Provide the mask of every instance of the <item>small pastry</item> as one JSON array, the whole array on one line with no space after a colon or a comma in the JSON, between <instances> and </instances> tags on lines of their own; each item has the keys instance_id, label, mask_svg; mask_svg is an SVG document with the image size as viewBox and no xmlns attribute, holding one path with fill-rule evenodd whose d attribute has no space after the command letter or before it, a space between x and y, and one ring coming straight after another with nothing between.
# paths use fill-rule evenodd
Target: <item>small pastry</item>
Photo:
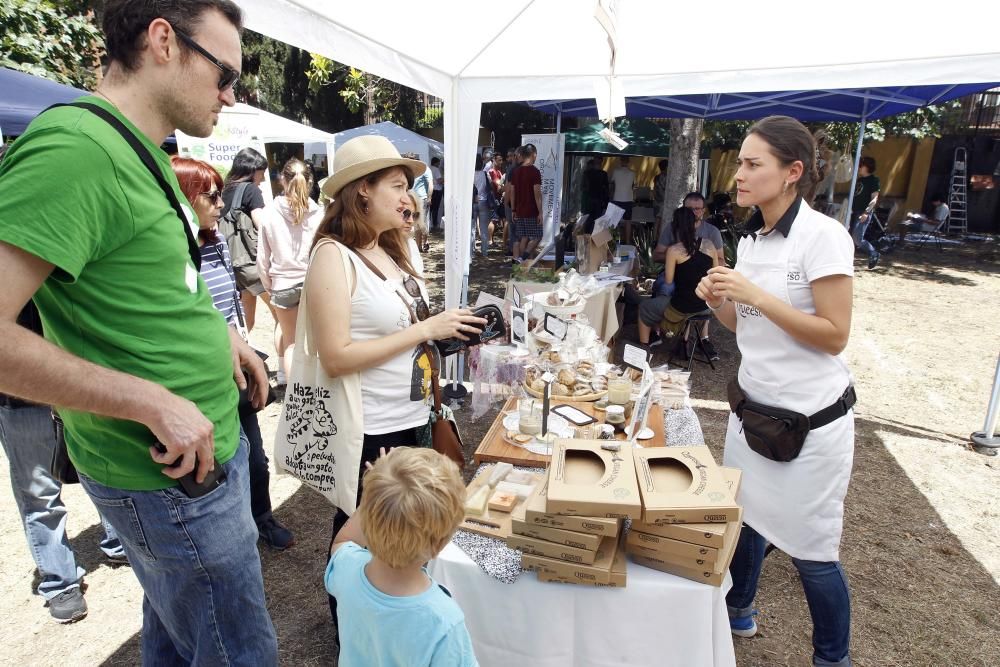
<instances>
[{"instance_id":1,"label":"small pastry","mask_svg":"<svg viewBox=\"0 0 1000 667\"><path fill-rule=\"evenodd\" d=\"M563 384L569 387L573 387L576 383L576 377L574 373L568 369L564 368L565 369L560 370L557 377L558 382Z\"/></svg>"},{"instance_id":2,"label":"small pastry","mask_svg":"<svg viewBox=\"0 0 1000 667\"><path fill-rule=\"evenodd\" d=\"M544 382L541 378L537 378L531 383L530 388L538 392L544 392L545 386Z\"/></svg>"},{"instance_id":3,"label":"small pastry","mask_svg":"<svg viewBox=\"0 0 1000 667\"><path fill-rule=\"evenodd\" d=\"M592 393L592 389L586 385L580 384L575 387L573 391L573 396L580 396L587 395Z\"/></svg>"},{"instance_id":4,"label":"small pastry","mask_svg":"<svg viewBox=\"0 0 1000 667\"><path fill-rule=\"evenodd\" d=\"M516 442L520 444L526 444L530 442L534 437L529 435L517 433L511 438Z\"/></svg>"},{"instance_id":5,"label":"small pastry","mask_svg":"<svg viewBox=\"0 0 1000 667\"><path fill-rule=\"evenodd\" d=\"M562 396L570 395L571 391L569 387L564 384L559 382L555 382L552 386L551 395Z\"/></svg>"}]
</instances>

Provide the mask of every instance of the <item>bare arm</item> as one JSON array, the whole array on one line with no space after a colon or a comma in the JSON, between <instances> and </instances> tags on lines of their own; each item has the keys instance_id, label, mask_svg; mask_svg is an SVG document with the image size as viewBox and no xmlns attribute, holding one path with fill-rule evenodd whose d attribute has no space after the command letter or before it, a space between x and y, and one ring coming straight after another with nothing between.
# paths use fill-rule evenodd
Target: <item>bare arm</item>
<instances>
[{"instance_id":1,"label":"bare arm","mask_svg":"<svg viewBox=\"0 0 1000 667\"><path fill-rule=\"evenodd\" d=\"M487 320L471 316L471 311L458 309L450 310L381 338L355 342L351 337L351 295L356 278L345 274L340 247L326 243L316 254L310 267L311 279L306 281L308 315L311 323L317 351L325 372L332 377L346 375L377 366L406 351L414 349L423 342L457 336L464 340L468 339L464 334L479 330Z\"/></svg>"},{"instance_id":2,"label":"bare arm","mask_svg":"<svg viewBox=\"0 0 1000 667\"><path fill-rule=\"evenodd\" d=\"M271 282L269 274L270 262L270 250L268 238L265 226L259 227L258 241L257 266L259 278L263 286L269 294L271 291ZM262 221L265 215L262 213Z\"/></svg>"},{"instance_id":3,"label":"bare arm","mask_svg":"<svg viewBox=\"0 0 1000 667\"><path fill-rule=\"evenodd\" d=\"M164 474L176 479L194 469L196 455L199 461L198 476L201 480L214 465L213 425L191 401L175 395L155 383L91 363L67 352L17 324L17 315L52 271L53 265L16 247L0 242L0 280L5 286L0 295L0 391L36 402L144 424L167 449L165 454L151 453L152 459L165 464L183 458L178 468L164 468Z\"/></svg>"},{"instance_id":4,"label":"bare arm","mask_svg":"<svg viewBox=\"0 0 1000 667\"><path fill-rule=\"evenodd\" d=\"M265 215L264 208L252 209L250 216L254 225L257 230L259 230L263 224Z\"/></svg>"},{"instance_id":5,"label":"bare arm","mask_svg":"<svg viewBox=\"0 0 1000 667\"><path fill-rule=\"evenodd\" d=\"M516 191L515 187L513 183L508 183L506 190L510 208L515 211L515 203Z\"/></svg>"},{"instance_id":6,"label":"bare arm","mask_svg":"<svg viewBox=\"0 0 1000 667\"><path fill-rule=\"evenodd\" d=\"M674 250L670 250L666 253L665 264L665 281L668 285L673 283L677 264L678 255L678 251Z\"/></svg>"},{"instance_id":7,"label":"bare arm","mask_svg":"<svg viewBox=\"0 0 1000 667\"><path fill-rule=\"evenodd\" d=\"M539 217L542 217L543 211L542 205L541 186L537 184L533 186L534 197L537 209L539 213Z\"/></svg>"},{"instance_id":8,"label":"bare arm","mask_svg":"<svg viewBox=\"0 0 1000 667\"><path fill-rule=\"evenodd\" d=\"M330 555L332 556L342 544L351 541L365 548L369 547L361 526L361 522L356 511L338 532L335 536L331 548Z\"/></svg>"},{"instance_id":9,"label":"bare arm","mask_svg":"<svg viewBox=\"0 0 1000 667\"><path fill-rule=\"evenodd\" d=\"M839 354L846 347L850 332L853 297L853 279L848 275L832 275L810 282L817 314L812 315L799 310L750 282L739 273L726 267L717 267L710 270L711 290L716 299L722 297L757 308L766 317L800 343L813 347L829 354Z\"/></svg>"}]
</instances>

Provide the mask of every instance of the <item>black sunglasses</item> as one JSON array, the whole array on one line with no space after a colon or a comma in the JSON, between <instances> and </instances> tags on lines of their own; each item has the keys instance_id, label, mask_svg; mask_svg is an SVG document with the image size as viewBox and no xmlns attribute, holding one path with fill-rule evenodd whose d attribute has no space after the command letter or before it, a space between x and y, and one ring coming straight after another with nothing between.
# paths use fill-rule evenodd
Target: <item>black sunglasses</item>
<instances>
[{"instance_id":1,"label":"black sunglasses","mask_svg":"<svg viewBox=\"0 0 1000 667\"><path fill-rule=\"evenodd\" d=\"M181 40L189 47L197 52L218 68L221 72L218 84L218 90L224 91L234 86L240 77L240 72L222 63L214 56L200 45L184 32L174 27L174 31Z\"/></svg>"},{"instance_id":2,"label":"black sunglasses","mask_svg":"<svg viewBox=\"0 0 1000 667\"><path fill-rule=\"evenodd\" d=\"M210 192L203 192L198 194L208 197L212 205L218 204L222 199L222 191L217 190Z\"/></svg>"},{"instance_id":3,"label":"black sunglasses","mask_svg":"<svg viewBox=\"0 0 1000 667\"><path fill-rule=\"evenodd\" d=\"M417 281L411 276L407 275L403 280L403 286L407 293L414 301L414 305L417 317L421 321L427 319L430 315L428 305L424 300Z\"/></svg>"}]
</instances>

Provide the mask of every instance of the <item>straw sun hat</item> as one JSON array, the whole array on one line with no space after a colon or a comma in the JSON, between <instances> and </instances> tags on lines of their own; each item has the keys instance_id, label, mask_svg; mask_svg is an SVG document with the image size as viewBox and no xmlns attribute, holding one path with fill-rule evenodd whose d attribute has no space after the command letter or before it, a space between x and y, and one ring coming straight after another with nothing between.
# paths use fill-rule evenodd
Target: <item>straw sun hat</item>
<instances>
[{"instance_id":1,"label":"straw sun hat","mask_svg":"<svg viewBox=\"0 0 1000 667\"><path fill-rule=\"evenodd\" d=\"M375 135L366 135L349 140L335 151L332 174L321 186L322 193L333 200L344 186L358 179L385 168L396 166L402 167L413 180L425 172L427 167L422 161L403 158L393 144L383 136Z\"/></svg>"}]
</instances>

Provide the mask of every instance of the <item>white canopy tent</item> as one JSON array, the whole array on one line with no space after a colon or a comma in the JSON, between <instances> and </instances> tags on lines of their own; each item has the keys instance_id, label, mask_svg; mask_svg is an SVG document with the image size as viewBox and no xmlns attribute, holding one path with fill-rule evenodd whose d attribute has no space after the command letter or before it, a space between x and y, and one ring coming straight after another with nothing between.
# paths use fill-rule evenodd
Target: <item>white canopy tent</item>
<instances>
[{"instance_id":1,"label":"white canopy tent","mask_svg":"<svg viewBox=\"0 0 1000 667\"><path fill-rule=\"evenodd\" d=\"M848 88L866 86L975 83L995 80L1000 69L1000 46L995 33L1000 21L1000 3L978 3L968 11L920 11L906 1L846 0L818 15L804 12L800 1L776 0L752 10L737 0L720 0L710 7L646 0L510 0L490 7L489 21L484 23L481 5L460 0L437 0L433 12L413 12L412 2L384 0L374 12L370 6L300 0L236 0L245 9L248 28L444 99L446 162L450 165L447 195L446 305L458 306L468 265L472 180L481 105L486 102L597 97L602 104L628 96ZM610 20L602 24L594 17L599 5ZM695 24L714 30L709 42L704 31L688 29ZM710 16L730 18L730 23L707 20ZM426 34L440 35L438 39L413 39Z\"/></svg>"},{"instance_id":2,"label":"white canopy tent","mask_svg":"<svg viewBox=\"0 0 1000 667\"><path fill-rule=\"evenodd\" d=\"M260 135L261 140L265 143L288 143L321 144L326 147L325 152L329 155L333 153L334 135L243 103L236 103L232 109L223 109L223 113L231 113L248 114L256 116L256 128Z\"/></svg>"},{"instance_id":3,"label":"white canopy tent","mask_svg":"<svg viewBox=\"0 0 1000 667\"><path fill-rule=\"evenodd\" d=\"M342 131L333 135L336 147L342 145L347 141L359 136L370 135L379 135L388 139L397 149L401 154L410 152L418 155L420 160L428 164L433 157L444 158L444 147L442 143L409 130L389 121L385 121Z\"/></svg>"}]
</instances>

